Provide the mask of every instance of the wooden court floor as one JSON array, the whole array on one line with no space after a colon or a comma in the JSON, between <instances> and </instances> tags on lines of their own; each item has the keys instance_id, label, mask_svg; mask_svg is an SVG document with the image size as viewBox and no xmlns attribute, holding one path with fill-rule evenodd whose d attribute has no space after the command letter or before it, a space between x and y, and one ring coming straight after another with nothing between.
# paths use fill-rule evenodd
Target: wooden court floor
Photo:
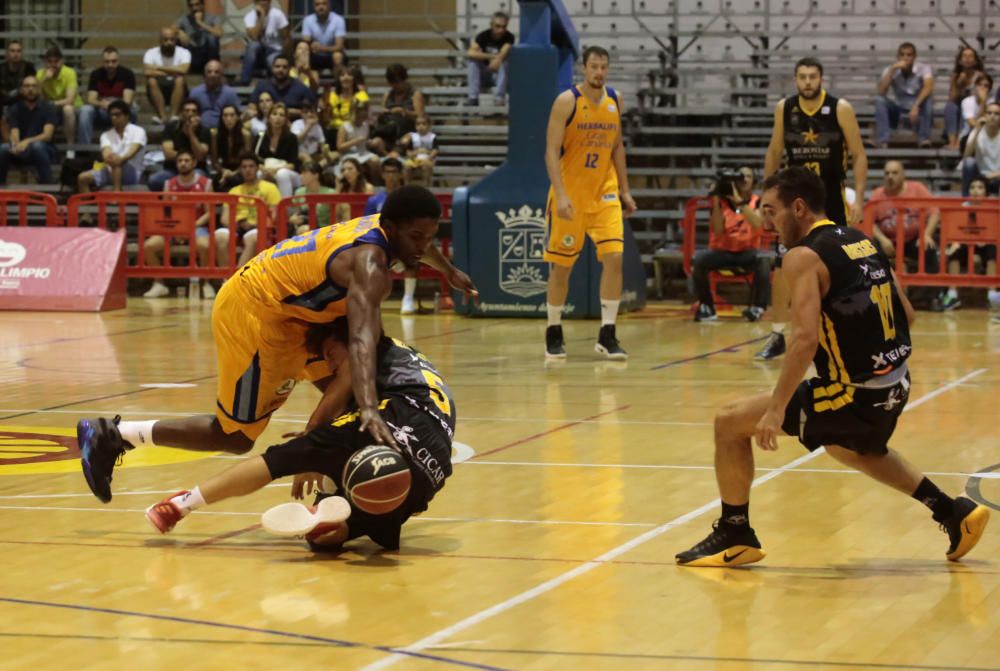
<instances>
[{"instance_id":1,"label":"wooden court floor","mask_svg":"<svg viewBox=\"0 0 1000 671\"><path fill-rule=\"evenodd\" d=\"M210 412L214 406L214 358L208 302L131 300L128 310L101 315L0 312L0 669L653 669L1000 669L1000 516L965 562L945 561L946 540L924 507L786 439L776 454L760 454L751 515L768 557L745 570L681 569L672 556L704 537L717 513L712 453L712 414L723 402L771 387L779 367L751 360L768 327L734 320L696 325L678 308L658 306L622 320L618 332L631 357L627 364L601 363L591 351L596 323L567 323L569 362L548 368L542 362L543 322L523 320L469 320L441 314L402 320L387 309L386 330L412 340L443 372L456 396L459 415L455 473L426 514L406 525L400 552L382 552L365 540L336 556L312 557L300 541L271 539L257 527L260 512L288 498L287 482L192 515L169 536L157 535L142 515L146 506L233 463L231 457L155 448L131 452L114 476L114 500L105 506L90 495L79 469L73 427L78 417L118 413L135 420ZM1000 329L981 310L919 315L912 366L914 387L893 443L951 494L967 492L999 511ZM262 437L261 448L302 427L318 393L299 387Z\"/></svg>"}]
</instances>

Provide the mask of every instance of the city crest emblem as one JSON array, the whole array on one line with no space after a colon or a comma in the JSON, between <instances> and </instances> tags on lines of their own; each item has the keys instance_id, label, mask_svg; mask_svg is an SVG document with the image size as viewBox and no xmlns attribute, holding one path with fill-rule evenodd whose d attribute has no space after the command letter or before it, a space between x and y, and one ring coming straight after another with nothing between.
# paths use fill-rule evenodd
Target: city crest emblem
<instances>
[{"instance_id":1,"label":"city crest emblem","mask_svg":"<svg viewBox=\"0 0 1000 671\"><path fill-rule=\"evenodd\" d=\"M499 285L502 291L524 298L544 293L546 289L546 264L543 257L546 241L546 230L544 212L540 207L536 209L526 204L517 209L511 208L506 212L495 212L502 226L498 231L499 253Z\"/></svg>"}]
</instances>

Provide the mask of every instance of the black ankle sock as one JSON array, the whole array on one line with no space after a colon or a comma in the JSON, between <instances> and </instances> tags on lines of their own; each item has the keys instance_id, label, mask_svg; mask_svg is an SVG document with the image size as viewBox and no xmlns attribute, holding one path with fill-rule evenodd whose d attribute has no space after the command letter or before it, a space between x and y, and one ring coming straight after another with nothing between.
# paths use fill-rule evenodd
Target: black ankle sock
<instances>
[{"instance_id":1,"label":"black ankle sock","mask_svg":"<svg viewBox=\"0 0 1000 671\"><path fill-rule=\"evenodd\" d=\"M733 505L722 502L722 513L721 518L723 523L730 526L737 527L749 526L749 503L740 505Z\"/></svg>"},{"instance_id":2,"label":"black ankle sock","mask_svg":"<svg viewBox=\"0 0 1000 671\"><path fill-rule=\"evenodd\" d=\"M919 484L917 488L911 496L929 508L932 512L935 520L942 522L950 518L953 512L954 506L954 500L946 495L932 482L928 478L924 477Z\"/></svg>"}]
</instances>

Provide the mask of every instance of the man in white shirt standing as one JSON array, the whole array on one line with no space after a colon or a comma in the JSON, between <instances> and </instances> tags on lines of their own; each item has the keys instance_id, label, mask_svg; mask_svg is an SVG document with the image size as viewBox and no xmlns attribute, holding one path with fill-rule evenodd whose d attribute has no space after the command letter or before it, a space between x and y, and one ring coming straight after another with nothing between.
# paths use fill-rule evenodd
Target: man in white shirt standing
<instances>
[{"instance_id":1,"label":"man in white shirt standing","mask_svg":"<svg viewBox=\"0 0 1000 671\"><path fill-rule=\"evenodd\" d=\"M83 172L77 178L80 193L86 193L110 184L114 191L120 191L122 186L138 184L143 168L143 149L147 143L147 136L142 128L129 122L130 110L128 105L121 100L115 100L110 103L108 110L112 128L101 135L100 144L104 168Z\"/></svg>"},{"instance_id":2,"label":"man in white shirt standing","mask_svg":"<svg viewBox=\"0 0 1000 671\"><path fill-rule=\"evenodd\" d=\"M154 123L163 123L172 118L177 118L186 92L186 83L185 78L192 60L190 51L178 45L178 31L174 26L161 28L160 46L148 49L143 58L144 72L146 79L148 97L155 110ZM166 115L166 100L170 101L170 116Z\"/></svg>"},{"instance_id":3,"label":"man in white shirt standing","mask_svg":"<svg viewBox=\"0 0 1000 671\"><path fill-rule=\"evenodd\" d=\"M961 165L962 171L963 195L968 197L970 183L977 178L986 180L988 195L996 195L1000 189L1000 102L991 102L986 105L985 114L979 119L966 144Z\"/></svg>"},{"instance_id":4,"label":"man in white shirt standing","mask_svg":"<svg viewBox=\"0 0 1000 671\"><path fill-rule=\"evenodd\" d=\"M255 69L266 67L269 71L275 58L281 54L289 38L290 26L287 16L279 9L271 7L271 0L255 0L251 11L244 16L244 21L248 42L244 56L240 84L249 85Z\"/></svg>"},{"instance_id":5,"label":"man in white shirt standing","mask_svg":"<svg viewBox=\"0 0 1000 671\"><path fill-rule=\"evenodd\" d=\"M344 49L344 43L346 35L346 23L343 17L330 10L330 0L314 0L314 13L305 17L302 26L302 37L311 44L310 66L315 70L333 69L345 63L347 58Z\"/></svg>"}]
</instances>

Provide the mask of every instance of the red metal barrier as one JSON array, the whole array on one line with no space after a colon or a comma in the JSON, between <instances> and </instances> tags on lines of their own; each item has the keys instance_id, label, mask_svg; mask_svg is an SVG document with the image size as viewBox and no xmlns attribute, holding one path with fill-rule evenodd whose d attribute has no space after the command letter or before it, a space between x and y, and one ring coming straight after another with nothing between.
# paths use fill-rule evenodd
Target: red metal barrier
<instances>
[{"instance_id":1,"label":"red metal barrier","mask_svg":"<svg viewBox=\"0 0 1000 671\"><path fill-rule=\"evenodd\" d=\"M34 214L44 216L45 226L63 226L64 222L57 201L51 194L47 194L27 191L12 191L0 190L0 226L16 225L27 226L33 210L40 210ZM8 215L8 210L12 207L17 207L16 221Z\"/></svg>"},{"instance_id":2,"label":"red metal barrier","mask_svg":"<svg viewBox=\"0 0 1000 671\"><path fill-rule=\"evenodd\" d=\"M862 228L867 235L873 237L877 219L893 218L895 230L886 235L895 247L895 271L902 284L924 286L960 286L989 287L1000 286L1000 274L990 275L975 272L974 257L975 247L985 245L1000 247L1000 201L996 198L972 199L965 197L935 197L931 198L892 198L866 203ZM939 217L938 236L936 244L939 258L940 273L927 273L927 251L925 247L925 234L935 214ZM947 250L953 242L967 247L965 270L966 274L947 274ZM908 239L917 241L917 258L907 258L903 251Z\"/></svg>"},{"instance_id":3,"label":"red metal barrier","mask_svg":"<svg viewBox=\"0 0 1000 671\"><path fill-rule=\"evenodd\" d=\"M266 204L261 198L218 193L194 193L98 192L71 196L67 204L68 226L93 225L106 230L116 230L124 226L130 234L129 239L138 242L138 252L125 270L128 277L176 278L181 277L228 278L238 267L237 243L241 233L237 220L238 209L254 208L257 224L257 252L261 251L279 239L274 234ZM163 265L154 266L146 265L142 251L143 243L151 236L164 236ZM196 221L206 211L209 217L204 225L209 238L207 266L198 265L196 247ZM187 261L186 265L172 265L169 249L181 244L173 241L180 238L186 239ZM215 246L216 230L228 230L227 250L228 262L220 263ZM222 214L228 208L228 217Z\"/></svg>"}]
</instances>

